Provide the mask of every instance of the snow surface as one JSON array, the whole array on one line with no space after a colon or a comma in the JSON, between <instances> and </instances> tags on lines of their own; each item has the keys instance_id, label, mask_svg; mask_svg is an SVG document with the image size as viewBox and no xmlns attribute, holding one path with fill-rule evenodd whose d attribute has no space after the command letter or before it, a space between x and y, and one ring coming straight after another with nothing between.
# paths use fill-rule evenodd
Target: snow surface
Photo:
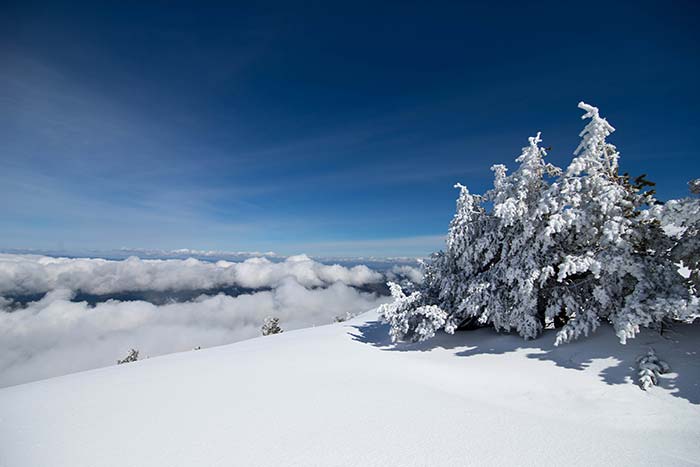
<instances>
[{"instance_id":1,"label":"snow surface","mask_svg":"<svg viewBox=\"0 0 700 467\"><path fill-rule=\"evenodd\" d=\"M269 336L205 350L192 351L0 389L0 467L44 466L269 466L583 465L700 465L700 325L680 325L662 336L646 330L623 347L607 325L590 338L554 348L552 331L535 341L525 341L515 335L499 335L489 329L446 335L418 344L390 346L386 326L377 323L374 311L347 322ZM660 386L644 392L633 382L635 358L651 347L670 364L673 373L663 376Z\"/></svg>"}]
</instances>

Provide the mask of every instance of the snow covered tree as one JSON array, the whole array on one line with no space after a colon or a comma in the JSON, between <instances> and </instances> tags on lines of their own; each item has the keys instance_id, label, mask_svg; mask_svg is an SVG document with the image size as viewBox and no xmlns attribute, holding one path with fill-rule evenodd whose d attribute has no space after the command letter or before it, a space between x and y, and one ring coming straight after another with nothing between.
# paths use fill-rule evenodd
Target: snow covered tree
<instances>
[{"instance_id":1,"label":"snow covered tree","mask_svg":"<svg viewBox=\"0 0 700 467\"><path fill-rule=\"evenodd\" d=\"M582 139L568 168L564 171L544 162L545 150L540 147L540 133L531 138L517 160L519 168L510 176L503 165L494 165L494 188L482 196L472 194L461 184L456 213L450 225L445 250L434 255L424 268L424 282L407 297L397 284L391 285L395 301L380 308L380 316L391 325L391 335L394 340L419 340L431 337L440 327L449 333L475 320L503 331L515 331L525 338L535 338L548 322L562 325L555 343L563 343L594 331L603 320L611 323L622 343L636 334L641 326L659 325L666 320L690 320L697 306L687 283L679 274L669 252L675 246L649 208L657 205L653 190L645 190L651 183L640 177L631 182L628 175L619 173L617 148L606 141L614 129L593 106L580 103L585 119L590 119L580 135Z\"/></svg>"},{"instance_id":2,"label":"snow covered tree","mask_svg":"<svg viewBox=\"0 0 700 467\"><path fill-rule=\"evenodd\" d=\"M516 160L521 165L512 175L506 176L506 167L498 164L492 168L496 175L493 190L486 195L493 204L492 214L494 218L499 250L498 261L494 263L488 276L487 315L480 317L481 322L491 322L497 330L516 331L525 338L534 338L542 331L545 323L546 286L549 278L546 267L548 263L550 244L542 234L547 217L540 207L542 195L550 186L546 178L559 175L562 170L544 162L545 150L539 146L541 139L540 133L529 139L529 146L523 148L522 153Z\"/></svg>"},{"instance_id":3,"label":"snow covered tree","mask_svg":"<svg viewBox=\"0 0 700 467\"><path fill-rule=\"evenodd\" d=\"M264 321L261 331L262 335L264 336L281 333L283 332L282 328L279 325L279 318L275 317L267 317Z\"/></svg>"},{"instance_id":4,"label":"snow covered tree","mask_svg":"<svg viewBox=\"0 0 700 467\"><path fill-rule=\"evenodd\" d=\"M539 194L547 187L546 176L558 175L561 170L544 162L545 150L538 145L541 141L539 132L523 150L517 161L521 166L511 175L507 177L505 165L492 166L495 175L494 188L483 196L471 194L465 186L458 184L454 186L460 190L456 212L449 229L445 252L438 253L426 264L424 272L425 278L417 299L400 298L402 315L392 315L387 321L400 324L392 327L392 336L395 340L414 339L425 335L414 331L425 324L421 314L412 315L418 307L436 306L441 312L431 309L430 316L445 319L444 328L449 332L475 323L490 324L500 330L515 330L527 338L537 337L544 325L542 268L545 263L547 245L538 236L543 219L538 210ZM389 305L380 311L383 316L394 308ZM494 204L490 213L484 206L487 201ZM432 320L427 327L434 330L438 321Z\"/></svg>"},{"instance_id":5,"label":"snow covered tree","mask_svg":"<svg viewBox=\"0 0 700 467\"><path fill-rule=\"evenodd\" d=\"M617 149L605 140L615 130L599 113L598 109L582 102L578 106L586 112L583 117L591 119L581 134L582 140L567 171L553 184L547 197L551 202L545 207L551 216L546 232L551 237L557 257L557 282L561 285L553 288L548 310L549 314L564 312L569 321L557 335L557 343L566 342L594 331L602 320L610 321L622 343L637 334L641 326L648 327L660 323L665 319L687 319L690 315L690 296L674 264L663 252L671 245L660 224L642 213L647 207L656 204L652 191L642 191L642 186L629 183L629 177L619 174Z\"/></svg>"},{"instance_id":6,"label":"snow covered tree","mask_svg":"<svg viewBox=\"0 0 700 467\"><path fill-rule=\"evenodd\" d=\"M130 349L130 350L127 356L121 360L117 360L117 364L123 364L137 361L139 357L139 351L135 349Z\"/></svg>"},{"instance_id":7,"label":"snow covered tree","mask_svg":"<svg viewBox=\"0 0 700 467\"><path fill-rule=\"evenodd\" d=\"M656 206L651 210L650 216L659 221L672 240L673 245L668 254L672 261L682 265L685 271L692 291L697 295L700 290L700 200L697 196L700 192L700 179L695 179L688 183L691 194L695 196L669 201L662 205Z\"/></svg>"}]
</instances>

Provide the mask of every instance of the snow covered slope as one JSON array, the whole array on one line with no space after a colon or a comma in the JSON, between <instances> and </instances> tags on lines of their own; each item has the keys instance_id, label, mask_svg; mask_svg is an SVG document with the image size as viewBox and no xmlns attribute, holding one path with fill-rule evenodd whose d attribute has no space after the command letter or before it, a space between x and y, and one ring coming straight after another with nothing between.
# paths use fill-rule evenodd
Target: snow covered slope
<instances>
[{"instance_id":1,"label":"snow covered slope","mask_svg":"<svg viewBox=\"0 0 700 467\"><path fill-rule=\"evenodd\" d=\"M680 326L663 336L646 331L622 347L607 327L589 339L553 349L551 333L531 342L486 330L442 336L425 343L394 347L387 344L387 330L372 311L352 321L250 340L207 350L193 351L16 386L0 390L0 465L4 467L51 466L275 466L578 465L700 465L700 326ZM666 376L659 386L644 393L631 380L635 356L645 352L651 344L676 372Z\"/></svg>"}]
</instances>

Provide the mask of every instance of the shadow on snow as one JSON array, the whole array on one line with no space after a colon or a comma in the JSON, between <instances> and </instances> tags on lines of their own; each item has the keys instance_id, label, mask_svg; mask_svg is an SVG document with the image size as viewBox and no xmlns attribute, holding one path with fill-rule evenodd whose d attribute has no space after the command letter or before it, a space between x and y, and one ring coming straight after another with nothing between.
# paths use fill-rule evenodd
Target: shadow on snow
<instances>
[{"instance_id":1,"label":"shadow on snow","mask_svg":"<svg viewBox=\"0 0 700 467\"><path fill-rule=\"evenodd\" d=\"M354 340L380 348L385 351L400 352L427 352L437 348L455 351L455 356L468 357L484 354L500 355L521 350L529 351L526 358L552 362L561 367L573 370L586 370L596 361L607 359L606 366L599 371L598 376L606 385L637 384L637 358L653 347L660 359L664 360L671 366L671 373L661 376L658 386L665 389L672 395L686 400L693 404L700 404L700 359L697 354L700 343L700 323L689 325L678 324L673 329L665 331L663 335L651 330L645 329L635 338L623 345L619 343L610 326L604 325L588 337L558 347L554 346L555 332L548 331L536 340L525 340L515 334L499 333L490 328L459 332L453 335L442 332L430 340L414 343L392 343L388 333L389 326L378 321L371 321L358 326L352 326L354 332L349 333Z\"/></svg>"}]
</instances>

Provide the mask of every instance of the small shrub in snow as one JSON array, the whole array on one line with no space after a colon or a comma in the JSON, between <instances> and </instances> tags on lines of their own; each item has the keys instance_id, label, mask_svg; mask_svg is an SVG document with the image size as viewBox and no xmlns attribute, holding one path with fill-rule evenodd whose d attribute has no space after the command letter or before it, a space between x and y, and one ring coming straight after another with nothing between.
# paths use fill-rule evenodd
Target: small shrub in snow
<instances>
[{"instance_id":1,"label":"small shrub in snow","mask_svg":"<svg viewBox=\"0 0 700 467\"><path fill-rule=\"evenodd\" d=\"M341 323L353 318L355 316L351 313L346 311L345 315L339 315L334 318L334 321L337 323Z\"/></svg>"},{"instance_id":2,"label":"small shrub in snow","mask_svg":"<svg viewBox=\"0 0 700 467\"><path fill-rule=\"evenodd\" d=\"M123 364L137 361L139 356L139 351L135 349L130 349L128 355L124 358L120 360L117 360L117 364Z\"/></svg>"},{"instance_id":3,"label":"small shrub in snow","mask_svg":"<svg viewBox=\"0 0 700 467\"><path fill-rule=\"evenodd\" d=\"M588 123L580 134L581 141L570 164L563 170L545 162L546 151L541 146L541 134L532 137L517 159L519 167L509 176L504 165L493 165L494 187L483 195L472 194L464 185L456 184L460 192L454 217L449 228L445 251L436 253L424 266L424 280L408 296L397 284L390 284L394 302L379 308L380 317L391 326L391 339L413 341L431 338L439 328L449 332L476 323L491 326L498 330L516 332L526 339L538 337L548 322L560 327L555 344L561 344L591 333L604 321L612 324L621 343L636 335L641 327L657 326L664 321L693 319L698 306L692 282L677 273L679 260L697 272L700 247L697 199L672 202L660 207L644 175L632 181L628 175L619 173L619 152L606 138L615 130L594 106L579 103ZM684 224L681 238L672 238L662 227L671 222Z\"/></svg>"},{"instance_id":4,"label":"small shrub in snow","mask_svg":"<svg viewBox=\"0 0 700 467\"><path fill-rule=\"evenodd\" d=\"M650 387L658 384L658 378L660 374L664 374L669 372L670 368L668 364L657 357L653 348L650 348L647 354L640 356L637 360L639 371L639 384L641 389L647 391Z\"/></svg>"},{"instance_id":5,"label":"small shrub in snow","mask_svg":"<svg viewBox=\"0 0 700 467\"><path fill-rule=\"evenodd\" d=\"M282 328L279 325L279 318L275 317L267 317L264 321L263 325L261 329L262 335L264 336L281 333L283 332Z\"/></svg>"}]
</instances>

